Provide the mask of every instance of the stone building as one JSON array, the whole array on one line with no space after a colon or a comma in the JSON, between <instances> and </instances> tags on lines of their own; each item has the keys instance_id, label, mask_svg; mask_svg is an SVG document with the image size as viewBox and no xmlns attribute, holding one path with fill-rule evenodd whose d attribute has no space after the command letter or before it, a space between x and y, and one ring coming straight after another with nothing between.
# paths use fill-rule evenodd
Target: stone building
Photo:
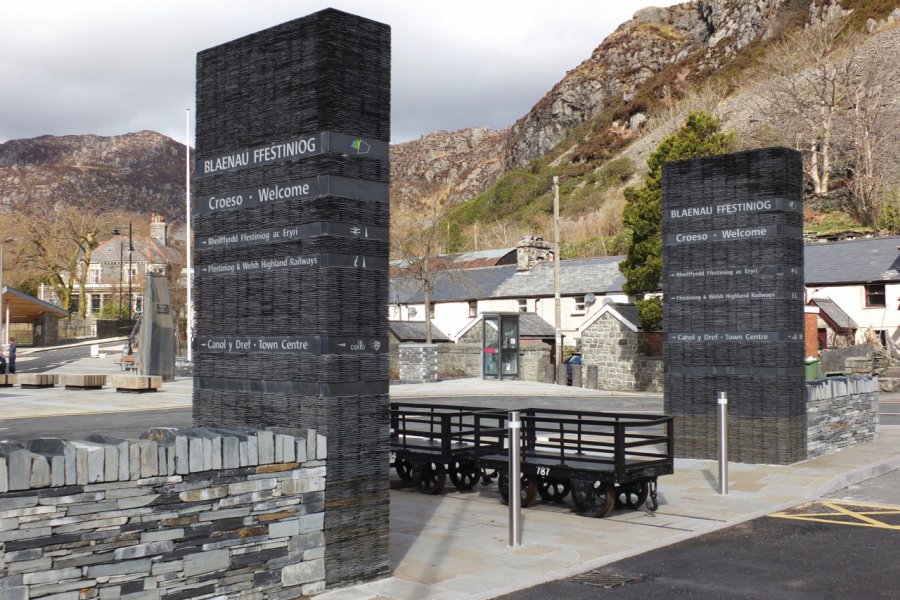
<instances>
[{"instance_id":1,"label":"stone building","mask_svg":"<svg viewBox=\"0 0 900 600\"><path fill-rule=\"evenodd\" d=\"M421 321L389 321L389 342L390 372L393 379L397 379L400 370L399 359L399 352L400 344L407 343L426 343L426 332L425 323ZM445 344L451 342L450 338L432 323L432 343Z\"/></svg>"},{"instance_id":2,"label":"stone building","mask_svg":"<svg viewBox=\"0 0 900 600\"><path fill-rule=\"evenodd\" d=\"M639 391L662 391L663 379L663 357L651 357L642 355L639 349L641 331L638 324L637 312L634 305L607 303L580 327L581 334L582 368L586 369L593 366L597 369L597 389Z\"/></svg>"},{"instance_id":3,"label":"stone building","mask_svg":"<svg viewBox=\"0 0 900 600\"><path fill-rule=\"evenodd\" d=\"M132 313L141 313L143 309L143 289L146 272L165 273L176 265L183 265L185 261L182 252L172 246L169 238L168 225L162 216L152 215L149 236L133 236L130 243L133 250L129 251L129 239L127 232L100 243L92 253L84 293L83 301L87 303L87 315L93 316L108 302L122 302L125 312L128 306L129 286L131 290ZM76 310L76 302L82 302L79 293L73 294L72 312Z\"/></svg>"}]
</instances>

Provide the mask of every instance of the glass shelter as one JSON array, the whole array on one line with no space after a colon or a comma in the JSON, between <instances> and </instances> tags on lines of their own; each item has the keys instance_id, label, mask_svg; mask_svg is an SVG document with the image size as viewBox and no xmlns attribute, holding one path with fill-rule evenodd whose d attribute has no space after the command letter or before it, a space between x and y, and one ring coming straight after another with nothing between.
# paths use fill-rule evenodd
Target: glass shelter
<instances>
[{"instance_id":1,"label":"glass shelter","mask_svg":"<svg viewBox=\"0 0 900 600\"><path fill-rule=\"evenodd\" d=\"M484 379L518 379L519 334L519 313L483 313L483 334L482 371Z\"/></svg>"}]
</instances>

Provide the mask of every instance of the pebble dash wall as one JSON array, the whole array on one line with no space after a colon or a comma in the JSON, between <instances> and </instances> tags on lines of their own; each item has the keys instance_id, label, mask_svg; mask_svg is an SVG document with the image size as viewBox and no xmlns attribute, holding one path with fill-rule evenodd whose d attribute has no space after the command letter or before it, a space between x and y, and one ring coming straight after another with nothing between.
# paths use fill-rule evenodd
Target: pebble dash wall
<instances>
[{"instance_id":1,"label":"pebble dash wall","mask_svg":"<svg viewBox=\"0 0 900 600\"><path fill-rule=\"evenodd\" d=\"M325 496L325 570L328 587L388 575L389 484L387 470L389 437L388 370L388 274L390 83L390 27L363 18L329 9L199 52L197 59L196 165L193 185L196 311L193 413L195 424L218 426L240 424L313 428L327 436L330 457Z\"/></svg>"},{"instance_id":2,"label":"pebble dash wall","mask_svg":"<svg viewBox=\"0 0 900 600\"><path fill-rule=\"evenodd\" d=\"M324 517L327 439L313 431L193 428L148 430L138 441L96 436L82 442L43 438L22 443L0 442L0 600L175 599L196 598L297 598L326 589Z\"/></svg>"}]
</instances>

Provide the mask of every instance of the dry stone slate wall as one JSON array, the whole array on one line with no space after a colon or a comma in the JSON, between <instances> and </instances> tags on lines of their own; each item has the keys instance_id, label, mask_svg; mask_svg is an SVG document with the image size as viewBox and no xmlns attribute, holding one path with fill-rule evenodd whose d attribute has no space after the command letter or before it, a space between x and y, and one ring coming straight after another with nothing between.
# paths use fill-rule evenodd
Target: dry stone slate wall
<instances>
[{"instance_id":1,"label":"dry stone slate wall","mask_svg":"<svg viewBox=\"0 0 900 600\"><path fill-rule=\"evenodd\" d=\"M438 344L410 343L404 343L399 345L400 377L401 382L410 383L436 382L438 378Z\"/></svg>"},{"instance_id":2,"label":"dry stone slate wall","mask_svg":"<svg viewBox=\"0 0 900 600\"><path fill-rule=\"evenodd\" d=\"M861 376L831 377L806 383L807 421L807 452L808 458L824 455L848 446L873 441L877 438L879 387L877 378Z\"/></svg>"},{"instance_id":3,"label":"dry stone slate wall","mask_svg":"<svg viewBox=\"0 0 900 600\"><path fill-rule=\"evenodd\" d=\"M186 430L154 429L135 441L97 435L84 442L44 438L23 443L0 442L0 600L162 599L203 598L296 598L325 589L325 549L324 522L326 439L314 431L198 428Z\"/></svg>"}]
</instances>

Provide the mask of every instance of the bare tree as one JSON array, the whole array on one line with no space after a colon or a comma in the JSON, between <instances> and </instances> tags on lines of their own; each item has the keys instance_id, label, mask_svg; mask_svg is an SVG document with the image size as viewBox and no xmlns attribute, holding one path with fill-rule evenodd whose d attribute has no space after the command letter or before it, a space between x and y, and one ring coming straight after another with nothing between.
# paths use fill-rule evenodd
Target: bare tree
<instances>
[{"instance_id":1,"label":"bare tree","mask_svg":"<svg viewBox=\"0 0 900 600\"><path fill-rule=\"evenodd\" d=\"M830 194L838 207L863 225L873 226L878 223L888 191L886 183L897 160L898 108L897 98L900 88L896 65L896 55L890 52L890 43L896 44L897 35L877 38L860 33L847 33L845 18L807 28L776 44L766 60L768 80L760 88L757 104L758 111L768 117L770 141L791 145L804 152L805 169L816 195Z\"/></svg>"},{"instance_id":2,"label":"bare tree","mask_svg":"<svg viewBox=\"0 0 900 600\"><path fill-rule=\"evenodd\" d=\"M392 233L391 237L392 257L401 261L402 265L397 269L398 273L412 279L421 289L424 297L425 311L426 343L432 343L431 311L432 307L432 295L436 284L451 267L452 259L441 252L446 246L448 234L447 220L449 188L445 188L423 199L419 207L395 208L392 212Z\"/></svg>"},{"instance_id":3,"label":"bare tree","mask_svg":"<svg viewBox=\"0 0 900 600\"><path fill-rule=\"evenodd\" d=\"M17 237L19 241L17 256L22 265L34 278L51 286L60 300L62 308L70 311L72 298L77 286L83 299L92 253L104 234L111 229L110 224L116 217L115 213L90 211L69 206L44 206L36 207L30 214L22 214L16 219ZM83 318L86 314L86 302L79 302L78 315Z\"/></svg>"},{"instance_id":4,"label":"bare tree","mask_svg":"<svg viewBox=\"0 0 900 600\"><path fill-rule=\"evenodd\" d=\"M765 70L771 79L758 105L759 111L778 122L783 132L794 132L793 146L805 151L805 168L816 194L828 193L833 154L832 140L838 115L852 94L853 57L842 56L841 51L847 45L846 20L837 20L809 27L775 44L766 61Z\"/></svg>"},{"instance_id":5,"label":"bare tree","mask_svg":"<svg viewBox=\"0 0 900 600\"><path fill-rule=\"evenodd\" d=\"M847 135L843 147L850 183L851 197L842 208L862 223L872 225L878 222L887 195L886 182L892 164L896 164L897 156L890 156L891 152L896 154L900 120L897 96L900 91L900 81L884 76L892 72L891 59L882 54L874 59L858 60L848 100L845 131ZM859 48L854 48L854 52L860 52Z\"/></svg>"}]
</instances>

